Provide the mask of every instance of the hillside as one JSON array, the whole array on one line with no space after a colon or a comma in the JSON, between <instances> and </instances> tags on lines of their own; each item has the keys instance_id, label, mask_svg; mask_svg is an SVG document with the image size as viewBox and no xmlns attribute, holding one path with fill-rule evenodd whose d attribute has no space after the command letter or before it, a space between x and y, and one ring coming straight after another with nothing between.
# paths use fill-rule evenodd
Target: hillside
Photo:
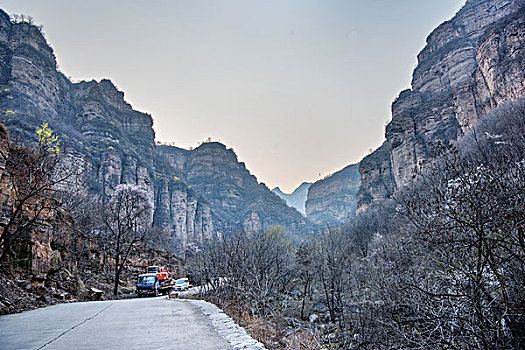
<instances>
[{"instance_id":1,"label":"hillside","mask_svg":"<svg viewBox=\"0 0 525 350\"><path fill-rule=\"evenodd\" d=\"M102 239L85 228L82 223L75 221L76 216L65 207L72 207L60 202L59 191L54 190L53 180L48 177L49 173L42 172L45 156L36 149L30 149L16 143L10 138L4 125L0 124L0 230L0 315L12 313L62 302L70 302L112 297L110 292L113 286L114 263L112 250L108 248L108 239ZM136 276L144 271L144 266L153 263L167 265L173 273L180 273L181 261L166 249L159 249L160 244L141 244L134 249L126 268L119 280L122 287L118 296L131 296ZM93 217L92 213L86 212L86 217ZM79 196L85 203L87 198ZM33 178L41 178L36 183ZM90 220L90 224L94 224L96 220Z\"/></svg>"},{"instance_id":2,"label":"hillside","mask_svg":"<svg viewBox=\"0 0 525 350\"><path fill-rule=\"evenodd\" d=\"M523 75L525 68L525 12L523 0L470 0L452 19L442 24L427 37L427 46L418 54L418 64L412 76L412 88L401 92L392 105L392 119L386 128L386 141L381 147L361 161L359 169L363 181L357 199L357 211L361 212L382 202L398 189L403 187L435 157L435 146L453 144L490 111L508 101L512 101L525 94L525 81Z\"/></svg>"},{"instance_id":3,"label":"hillside","mask_svg":"<svg viewBox=\"0 0 525 350\"><path fill-rule=\"evenodd\" d=\"M136 111L124 100L124 94L109 80L73 83L58 70L53 50L37 27L26 22L14 23L3 10L0 15L0 109L2 119L13 136L25 142L34 142L36 129L45 121L58 133L67 153L88 170L87 185L90 191L110 197L119 184L135 184L146 190L151 201L154 205L154 221L160 227L169 231L174 245L179 247L208 238L218 237L241 228L260 229L273 224L283 224L292 235L300 235L306 232L306 223L299 213L288 207L237 163L237 159L224 150L223 155L231 164L215 164L206 152L207 146L201 147L194 151L187 151L189 168L182 169L180 163L170 167L164 153L157 150L152 118L149 114ZM221 173L220 165L232 166L239 169L238 177L228 177L214 178L221 184L206 182L209 174ZM231 192L225 195L221 192L224 187L231 187ZM235 191L239 192L242 199L237 200ZM230 198L223 201L221 195ZM241 183L234 182L242 178Z\"/></svg>"},{"instance_id":4,"label":"hillside","mask_svg":"<svg viewBox=\"0 0 525 350\"><path fill-rule=\"evenodd\" d=\"M330 225L343 223L354 216L356 208L356 199L357 193L361 184L361 179L358 169L360 164L353 164L311 185L309 189L306 204L306 209L307 217L315 223L321 225L331 224Z\"/></svg>"}]
</instances>

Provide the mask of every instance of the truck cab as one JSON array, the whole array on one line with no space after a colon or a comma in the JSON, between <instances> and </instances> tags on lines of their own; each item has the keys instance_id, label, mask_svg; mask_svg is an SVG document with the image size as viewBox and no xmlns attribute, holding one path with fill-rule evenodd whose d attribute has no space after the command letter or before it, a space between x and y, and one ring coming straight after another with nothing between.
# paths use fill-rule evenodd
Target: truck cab
<instances>
[{"instance_id":1,"label":"truck cab","mask_svg":"<svg viewBox=\"0 0 525 350\"><path fill-rule=\"evenodd\" d=\"M138 297L148 295L152 295L159 296L159 279L157 274L153 273L148 273L139 275L136 283L136 289Z\"/></svg>"}]
</instances>

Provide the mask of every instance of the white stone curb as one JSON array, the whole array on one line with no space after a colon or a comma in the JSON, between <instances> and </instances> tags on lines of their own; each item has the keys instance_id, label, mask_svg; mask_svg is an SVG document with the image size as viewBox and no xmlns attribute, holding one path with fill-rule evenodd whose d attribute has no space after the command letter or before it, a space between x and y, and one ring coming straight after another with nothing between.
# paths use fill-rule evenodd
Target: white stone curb
<instances>
[{"instance_id":1,"label":"white stone curb","mask_svg":"<svg viewBox=\"0 0 525 350\"><path fill-rule=\"evenodd\" d=\"M266 350L265 346L251 337L246 331L246 330L238 325L227 315L219 308L213 304L202 300L192 300L192 302L199 306L204 314L211 320L212 325L221 337L225 339L232 345L232 349L237 350L245 349L252 350Z\"/></svg>"}]
</instances>

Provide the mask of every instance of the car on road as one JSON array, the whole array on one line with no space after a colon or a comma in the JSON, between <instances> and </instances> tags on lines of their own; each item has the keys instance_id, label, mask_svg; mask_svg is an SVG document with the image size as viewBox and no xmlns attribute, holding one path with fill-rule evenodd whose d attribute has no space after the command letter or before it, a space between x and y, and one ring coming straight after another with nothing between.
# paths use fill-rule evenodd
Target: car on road
<instances>
[{"instance_id":1,"label":"car on road","mask_svg":"<svg viewBox=\"0 0 525 350\"><path fill-rule=\"evenodd\" d=\"M175 290L178 291L182 291L186 290L190 288L189 279L187 278L179 278L175 283Z\"/></svg>"}]
</instances>

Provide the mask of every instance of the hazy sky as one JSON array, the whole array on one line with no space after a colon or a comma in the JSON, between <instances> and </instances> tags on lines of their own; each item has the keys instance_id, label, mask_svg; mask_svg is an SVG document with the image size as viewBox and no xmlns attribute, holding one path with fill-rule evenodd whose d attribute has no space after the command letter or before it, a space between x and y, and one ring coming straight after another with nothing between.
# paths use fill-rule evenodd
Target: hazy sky
<instances>
[{"instance_id":1,"label":"hazy sky","mask_svg":"<svg viewBox=\"0 0 525 350\"><path fill-rule=\"evenodd\" d=\"M409 86L417 54L421 50L430 31L456 13L465 0L141 0L3 0L0 5L6 12L33 15L37 24L43 24L47 39L54 48L62 72L76 80L111 78L135 109L152 114L157 140L173 142L180 147L194 146L209 137L231 146L254 175L271 188L278 186L285 191L291 191L304 181L314 181L359 160L382 143L385 123L390 119L390 105L399 92Z\"/></svg>"}]
</instances>

